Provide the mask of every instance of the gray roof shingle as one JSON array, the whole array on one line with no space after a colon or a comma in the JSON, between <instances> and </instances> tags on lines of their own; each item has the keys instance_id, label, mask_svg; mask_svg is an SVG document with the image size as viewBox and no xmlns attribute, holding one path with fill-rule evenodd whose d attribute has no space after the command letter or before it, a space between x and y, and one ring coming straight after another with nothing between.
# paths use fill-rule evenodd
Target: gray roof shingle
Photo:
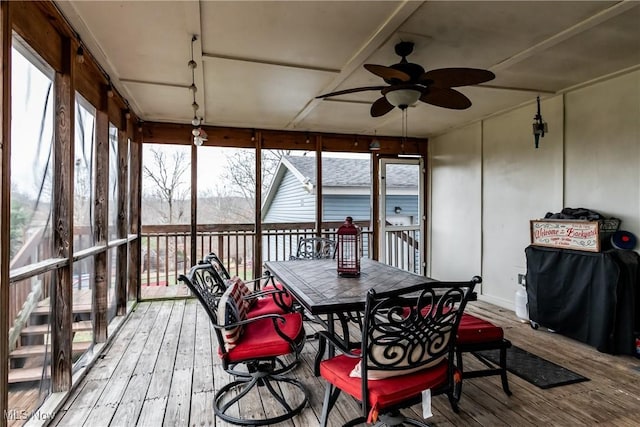
<instances>
[{"instance_id":1,"label":"gray roof shingle","mask_svg":"<svg viewBox=\"0 0 640 427\"><path fill-rule=\"evenodd\" d=\"M371 187L370 161L365 159L322 157L322 177L324 186L341 187ZM418 177L418 171L416 167L412 165L395 165L387 171L386 182L388 187L401 188L415 188ZM309 178L312 184L316 186L315 177L315 171L316 161L315 157L297 156L285 156L286 160L290 162L302 175Z\"/></svg>"}]
</instances>

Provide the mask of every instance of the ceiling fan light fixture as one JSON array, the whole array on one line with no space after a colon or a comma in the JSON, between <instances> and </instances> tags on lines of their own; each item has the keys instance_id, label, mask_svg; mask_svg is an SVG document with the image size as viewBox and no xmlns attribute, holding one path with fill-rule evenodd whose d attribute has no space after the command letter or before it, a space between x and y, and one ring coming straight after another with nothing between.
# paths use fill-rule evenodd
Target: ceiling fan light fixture
<instances>
[{"instance_id":1,"label":"ceiling fan light fixture","mask_svg":"<svg viewBox=\"0 0 640 427\"><path fill-rule=\"evenodd\" d=\"M399 108L404 109L415 104L419 100L422 93L419 90L407 88L403 88L389 91L384 95L388 102L394 106Z\"/></svg>"}]
</instances>

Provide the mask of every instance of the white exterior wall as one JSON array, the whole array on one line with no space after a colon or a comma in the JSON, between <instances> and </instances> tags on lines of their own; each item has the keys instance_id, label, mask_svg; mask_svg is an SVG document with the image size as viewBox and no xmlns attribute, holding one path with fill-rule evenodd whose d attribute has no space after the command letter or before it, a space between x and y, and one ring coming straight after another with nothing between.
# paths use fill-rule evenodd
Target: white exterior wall
<instances>
[{"instance_id":1,"label":"white exterior wall","mask_svg":"<svg viewBox=\"0 0 640 427\"><path fill-rule=\"evenodd\" d=\"M561 95L542 100L542 116L549 126L549 133L541 139L539 148L535 149L531 126L536 110L534 103L432 139L430 143L430 194L429 273L432 277L444 280L464 280L478 273L484 278L480 298L513 310L518 273L526 272L525 248L529 243L529 220L543 217L548 212L558 212L564 207L585 207L622 219L622 228L640 236L640 70Z\"/></svg>"}]
</instances>

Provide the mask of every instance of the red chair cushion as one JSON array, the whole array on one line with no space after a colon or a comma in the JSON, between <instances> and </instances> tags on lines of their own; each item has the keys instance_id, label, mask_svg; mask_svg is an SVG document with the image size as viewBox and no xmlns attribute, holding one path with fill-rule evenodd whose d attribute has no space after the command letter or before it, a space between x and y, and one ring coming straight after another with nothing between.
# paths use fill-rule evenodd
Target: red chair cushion
<instances>
[{"instance_id":1,"label":"red chair cushion","mask_svg":"<svg viewBox=\"0 0 640 427\"><path fill-rule=\"evenodd\" d=\"M276 282L274 283L270 283L265 286L264 286L263 290L267 291L270 290L276 289L280 290L284 290L285 289L283 285L280 283ZM283 302L286 307L291 308L293 304L293 298L291 294L287 292L286 295L282 295L281 297ZM273 296L270 297L273 298Z\"/></svg>"},{"instance_id":2,"label":"red chair cushion","mask_svg":"<svg viewBox=\"0 0 640 427\"><path fill-rule=\"evenodd\" d=\"M502 340L504 336L503 329L500 327L495 325L490 322L467 313L464 313L462 317L458 330L457 343L461 344L465 344L487 342Z\"/></svg>"},{"instance_id":3,"label":"red chair cushion","mask_svg":"<svg viewBox=\"0 0 640 427\"><path fill-rule=\"evenodd\" d=\"M269 314L284 314L285 310L275 303L275 301L269 296L261 298L255 298L252 306L247 314L247 318L254 318L262 315Z\"/></svg>"},{"instance_id":4,"label":"red chair cushion","mask_svg":"<svg viewBox=\"0 0 640 427\"><path fill-rule=\"evenodd\" d=\"M281 337L276 331L272 319L262 319L251 323L246 324L241 339L236 343L235 347L228 351L227 358L228 362L232 363L252 359L274 357L291 353L292 350L288 342ZM285 322L278 321L278 326L283 333L292 340L295 340L304 333L302 315L298 313L283 314Z\"/></svg>"},{"instance_id":5,"label":"red chair cushion","mask_svg":"<svg viewBox=\"0 0 640 427\"><path fill-rule=\"evenodd\" d=\"M369 407L375 407L382 412L385 407L396 404L420 394L423 390L436 388L445 384L448 378L448 361L445 359L436 366L409 374L382 379L369 380ZM320 374L324 379L362 402L362 379L348 376L360 359L340 355L330 359L322 361L320 365Z\"/></svg>"}]
</instances>

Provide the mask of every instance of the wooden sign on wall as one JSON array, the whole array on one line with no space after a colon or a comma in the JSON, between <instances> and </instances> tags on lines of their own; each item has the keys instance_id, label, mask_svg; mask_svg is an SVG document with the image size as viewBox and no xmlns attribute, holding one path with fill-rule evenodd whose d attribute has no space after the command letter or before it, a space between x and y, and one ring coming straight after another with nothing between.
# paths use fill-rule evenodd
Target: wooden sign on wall
<instances>
[{"instance_id":1,"label":"wooden sign on wall","mask_svg":"<svg viewBox=\"0 0 640 427\"><path fill-rule=\"evenodd\" d=\"M596 252L600 252L599 221L548 220L530 220L531 240L532 245Z\"/></svg>"}]
</instances>

